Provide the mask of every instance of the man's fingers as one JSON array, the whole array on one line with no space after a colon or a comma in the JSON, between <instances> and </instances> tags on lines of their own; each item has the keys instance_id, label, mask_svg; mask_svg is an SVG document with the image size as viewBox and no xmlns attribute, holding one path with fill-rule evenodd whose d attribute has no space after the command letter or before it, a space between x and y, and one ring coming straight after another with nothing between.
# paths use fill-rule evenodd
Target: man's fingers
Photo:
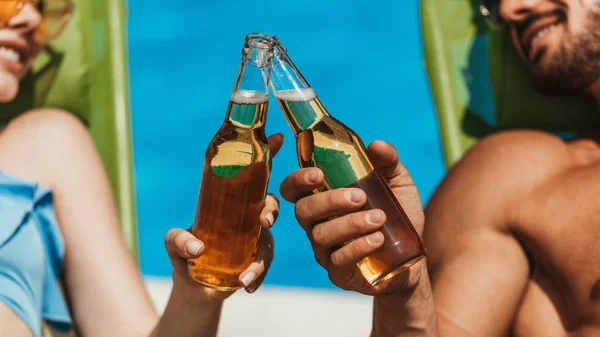
<instances>
[{"instance_id":1,"label":"man's fingers","mask_svg":"<svg viewBox=\"0 0 600 337\"><path fill-rule=\"evenodd\" d=\"M299 199L311 194L316 189L322 185L324 177L323 172L317 168L306 168L294 172L284 179L280 186L280 193L283 198L288 201L294 203Z\"/></svg>"},{"instance_id":2,"label":"man's fingers","mask_svg":"<svg viewBox=\"0 0 600 337\"><path fill-rule=\"evenodd\" d=\"M318 224L312 230L312 240L321 247L330 248L334 247L354 238L377 231L385 224L386 218L385 213L378 209L373 209L368 211L352 213L345 216L336 218L329 221Z\"/></svg>"},{"instance_id":3,"label":"man's fingers","mask_svg":"<svg viewBox=\"0 0 600 337\"><path fill-rule=\"evenodd\" d=\"M312 247L314 254L315 259L317 263L327 270L329 269L330 261L331 249L327 249L322 247L318 245L315 242L311 242Z\"/></svg>"},{"instance_id":4,"label":"man's fingers","mask_svg":"<svg viewBox=\"0 0 600 337\"><path fill-rule=\"evenodd\" d=\"M382 233L378 231L358 238L350 242L330 255L329 278L333 283L346 290L355 290L365 286L366 280L361 274L357 266L358 262L381 247L384 243L385 239Z\"/></svg>"},{"instance_id":5,"label":"man's fingers","mask_svg":"<svg viewBox=\"0 0 600 337\"><path fill-rule=\"evenodd\" d=\"M331 254L331 264L332 268L346 268L351 265L354 265L367 255L371 253L382 246L384 242L384 235L379 231L367 235L356 239L350 242L346 245Z\"/></svg>"},{"instance_id":6,"label":"man's fingers","mask_svg":"<svg viewBox=\"0 0 600 337\"><path fill-rule=\"evenodd\" d=\"M319 193L301 199L296 203L295 210L296 217L300 225L307 231L312 229L313 224L317 223L335 216L341 216L360 209L365 203L367 199L365 194L362 190L355 188L342 188Z\"/></svg>"},{"instance_id":7,"label":"man's fingers","mask_svg":"<svg viewBox=\"0 0 600 337\"><path fill-rule=\"evenodd\" d=\"M414 184L409 172L399 159L397 152L391 144L381 141L374 141L369 145L368 150L369 157L379 173L381 173L387 181L397 180L394 182L399 185L410 185Z\"/></svg>"}]
</instances>

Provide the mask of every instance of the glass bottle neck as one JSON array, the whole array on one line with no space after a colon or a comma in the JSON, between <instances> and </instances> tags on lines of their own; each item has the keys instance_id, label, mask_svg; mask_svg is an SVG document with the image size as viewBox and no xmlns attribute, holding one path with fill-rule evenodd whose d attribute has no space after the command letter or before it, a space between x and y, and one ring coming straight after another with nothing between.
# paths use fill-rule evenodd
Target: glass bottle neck
<instances>
[{"instance_id":1,"label":"glass bottle neck","mask_svg":"<svg viewBox=\"0 0 600 337\"><path fill-rule=\"evenodd\" d=\"M313 128L318 122L322 120L324 116L329 116L328 112L312 88L305 88L294 90L280 90L275 92L278 103L288 122L296 135L303 131Z\"/></svg>"},{"instance_id":2,"label":"glass bottle neck","mask_svg":"<svg viewBox=\"0 0 600 337\"><path fill-rule=\"evenodd\" d=\"M296 134L313 127L325 116L329 116L329 114L317 95L297 68L287 54L287 51L279 41L274 42L274 59L271 71L271 86L277 99L278 103L288 122Z\"/></svg>"},{"instance_id":3,"label":"glass bottle neck","mask_svg":"<svg viewBox=\"0 0 600 337\"><path fill-rule=\"evenodd\" d=\"M238 90L232 94L229 104L227 112L226 120L238 127L255 129L256 128L264 127L268 108L268 95L259 91L247 90Z\"/></svg>"},{"instance_id":4,"label":"glass bottle neck","mask_svg":"<svg viewBox=\"0 0 600 337\"><path fill-rule=\"evenodd\" d=\"M226 120L238 127L245 128L257 128L265 126L268 104L268 93L269 87L268 83L271 70L271 65L273 57L273 42L271 38L263 34L258 33L248 34L242 52L242 61L238 73L227 111Z\"/></svg>"}]
</instances>

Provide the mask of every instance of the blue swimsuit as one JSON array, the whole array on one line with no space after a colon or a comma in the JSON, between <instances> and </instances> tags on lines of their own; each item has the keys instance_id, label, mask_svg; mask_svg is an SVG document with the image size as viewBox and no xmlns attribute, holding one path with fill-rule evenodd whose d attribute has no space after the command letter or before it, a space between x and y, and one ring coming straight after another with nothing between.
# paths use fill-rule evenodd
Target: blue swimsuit
<instances>
[{"instance_id":1,"label":"blue swimsuit","mask_svg":"<svg viewBox=\"0 0 600 337\"><path fill-rule=\"evenodd\" d=\"M0 172L0 300L10 307L30 328L35 337L41 337L42 329L42 320L45 320L58 330L68 330L71 326L71 318L58 283L62 267L64 252L64 242L54 213L52 193L49 189L38 184L24 181Z\"/></svg>"}]
</instances>

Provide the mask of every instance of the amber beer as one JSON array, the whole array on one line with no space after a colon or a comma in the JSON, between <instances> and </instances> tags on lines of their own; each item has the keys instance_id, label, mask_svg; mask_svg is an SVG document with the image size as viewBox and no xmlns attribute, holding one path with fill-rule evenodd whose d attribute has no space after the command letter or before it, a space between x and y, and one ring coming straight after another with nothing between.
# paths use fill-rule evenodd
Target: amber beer
<instances>
[{"instance_id":1,"label":"amber beer","mask_svg":"<svg viewBox=\"0 0 600 337\"><path fill-rule=\"evenodd\" d=\"M210 143L206 153L195 219L191 232L206 245L201 257L189 261L188 271L191 278L204 285L219 290L234 290L242 287L238 277L250 264L254 259L261 227L259 219L266 194L271 168L271 157L265 133L265 125L268 103L268 80L273 49L270 39L262 34L252 34L247 37L243 52L243 57L233 94L231 96L224 123Z\"/></svg>"},{"instance_id":2,"label":"amber beer","mask_svg":"<svg viewBox=\"0 0 600 337\"><path fill-rule=\"evenodd\" d=\"M363 190L367 196L367 201L362 210L381 209L386 213L387 221L381 230L385 240L383 246L357 263L361 273L370 284L374 286L389 279L413 265L426 255L426 250L423 242L383 177L376 171L367 154L363 142L354 131L330 115L319 98L289 58L285 49L279 42L275 42L275 56L271 73L271 82L279 105L296 136L298 160L301 167L318 167L323 171L325 178L321 191L339 188L355 187Z\"/></svg>"}]
</instances>

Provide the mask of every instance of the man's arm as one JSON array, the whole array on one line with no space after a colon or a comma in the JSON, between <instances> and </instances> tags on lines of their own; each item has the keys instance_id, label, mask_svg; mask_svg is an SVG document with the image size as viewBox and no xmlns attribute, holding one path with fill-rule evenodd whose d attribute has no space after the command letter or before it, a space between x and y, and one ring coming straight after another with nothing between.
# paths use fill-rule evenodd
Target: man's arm
<instances>
[{"instance_id":1,"label":"man's arm","mask_svg":"<svg viewBox=\"0 0 600 337\"><path fill-rule=\"evenodd\" d=\"M426 224L426 243L429 249L428 266L423 265L421 278L415 287L406 291L397 291L392 294L376 296L374 302L373 337L439 336L444 337L480 336L485 337L506 337L528 281L528 264L527 259L518 243L510 234L484 228L491 225L475 221L459 220L460 209L451 210L447 200L438 210L447 214L444 219L452 222L440 222L437 213L428 209L426 213L427 218L431 217L431 223Z\"/></svg>"},{"instance_id":2,"label":"man's arm","mask_svg":"<svg viewBox=\"0 0 600 337\"><path fill-rule=\"evenodd\" d=\"M296 203L295 211L298 222L306 232L314 251L317 262L328 271L330 280L340 288L370 295L376 295L375 300L372 337L395 336L436 336L436 328L434 307L425 262L419 262L407 271L375 287L368 285L355 264L365 256L379 248L384 242L369 240L385 223L385 214L373 217L373 213L382 212L381 210L359 211L366 201L366 195L360 189L344 188L313 194L311 193L323 183L323 173L315 168L307 168L292 173L281 183L281 196L287 200ZM424 216L418 192L410 175L398 159L395 149L388 143L378 141L372 143L368 149L369 156L377 170L386 180L419 234L423 234ZM339 247L345 242L350 242L346 245Z\"/></svg>"},{"instance_id":3,"label":"man's arm","mask_svg":"<svg viewBox=\"0 0 600 337\"><path fill-rule=\"evenodd\" d=\"M512 228L520 214L523 203L527 202L534 188L555 171L560 170L560 152L565 146L556 138L539 133L527 132L512 132L494 136L484 140L468 153L461 162L452 169L433 195L425 212L426 218L424 237L428 250L427 262L431 285L423 278L415 289L406 295L376 297L375 306L374 336L435 336L434 330L404 328L408 326L426 326L435 320L430 316L432 311L436 313L438 335L444 337L464 336L507 337L529 279L529 266L526 254L512 232ZM422 334L411 334L411 331L422 331Z\"/></svg>"},{"instance_id":4,"label":"man's arm","mask_svg":"<svg viewBox=\"0 0 600 337\"><path fill-rule=\"evenodd\" d=\"M341 288L375 296L372 337L409 336L505 336L515 315L529 277L527 256L513 235L511 226L522 208L521 201L527 200L533 187L548 176L548 168L558 168L553 151L561 146L560 140L543 134L530 132L513 132L484 139L450 172L431 199L424 221L418 192L410 175L400 162L393 147L383 142L374 142L368 149L369 155L378 171L387 179L393 192L407 213L419 233L423 233L428 250L427 267L423 261L404 273L375 287L370 286L361 277L355 263L384 243L366 239L383 225L384 220L373 223L364 212L357 212L367 200L363 193L351 198L358 191L354 189L340 189L314 194L310 193L322 184L323 174L317 169L299 170L286 178L281 187L282 196L287 200L296 203L296 216L301 226L305 229L313 247L317 261L326 269L332 282ZM340 248L339 244L350 240L349 244Z\"/></svg>"},{"instance_id":5,"label":"man's arm","mask_svg":"<svg viewBox=\"0 0 600 337\"><path fill-rule=\"evenodd\" d=\"M373 310L373 326L371 337L406 336L426 336L431 337L438 336L438 333L432 293L426 266L425 263L420 263L412 268L421 268L420 277L416 286L406 290L386 295L375 296Z\"/></svg>"}]
</instances>

